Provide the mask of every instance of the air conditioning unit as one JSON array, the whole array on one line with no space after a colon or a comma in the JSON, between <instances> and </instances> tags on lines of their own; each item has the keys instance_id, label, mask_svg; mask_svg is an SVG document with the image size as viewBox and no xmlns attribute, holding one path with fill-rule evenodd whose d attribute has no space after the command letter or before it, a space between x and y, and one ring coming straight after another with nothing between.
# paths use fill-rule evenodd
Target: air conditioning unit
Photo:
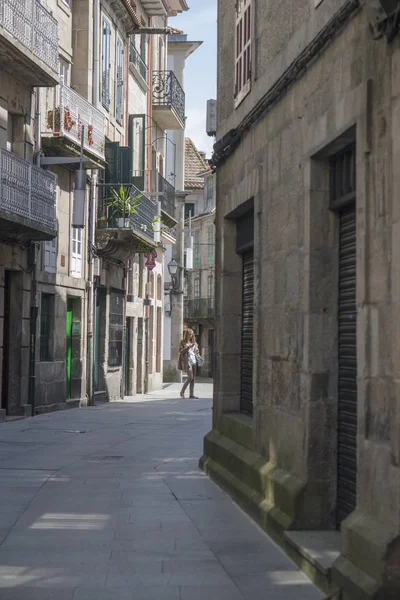
<instances>
[{"instance_id":1,"label":"air conditioning unit","mask_svg":"<svg viewBox=\"0 0 400 600\"><path fill-rule=\"evenodd\" d=\"M206 125L206 131L208 136L212 137L216 135L217 125L217 101L212 99L207 101Z\"/></svg>"}]
</instances>

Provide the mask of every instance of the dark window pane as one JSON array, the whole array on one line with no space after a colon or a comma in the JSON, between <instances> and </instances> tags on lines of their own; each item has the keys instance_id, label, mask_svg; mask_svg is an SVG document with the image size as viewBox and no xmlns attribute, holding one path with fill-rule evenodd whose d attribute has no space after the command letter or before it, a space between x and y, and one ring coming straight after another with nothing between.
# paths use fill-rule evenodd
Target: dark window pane
<instances>
[{"instance_id":1,"label":"dark window pane","mask_svg":"<svg viewBox=\"0 0 400 600\"><path fill-rule=\"evenodd\" d=\"M124 307L124 296L122 292L111 291L110 298L110 318L109 341L109 355L108 362L109 366L122 366L122 353L124 333L124 325L123 321Z\"/></svg>"},{"instance_id":2,"label":"dark window pane","mask_svg":"<svg viewBox=\"0 0 400 600\"><path fill-rule=\"evenodd\" d=\"M54 295L42 294L41 303L40 328L40 361L47 361L51 360L51 338L53 327L53 313Z\"/></svg>"}]
</instances>

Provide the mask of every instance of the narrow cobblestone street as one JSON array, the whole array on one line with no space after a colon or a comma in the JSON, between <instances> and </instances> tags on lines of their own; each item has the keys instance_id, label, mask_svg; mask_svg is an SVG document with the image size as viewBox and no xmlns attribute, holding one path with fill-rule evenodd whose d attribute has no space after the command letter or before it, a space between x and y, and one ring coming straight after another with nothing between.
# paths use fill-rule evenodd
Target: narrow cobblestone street
<instances>
[{"instance_id":1,"label":"narrow cobblestone street","mask_svg":"<svg viewBox=\"0 0 400 600\"><path fill-rule=\"evenodd\" d=\"M178 385L170 385L162 391L122 402L99 405L88 409L76 409L0 424L0 600L236 600L244 598L254 600L317 600L324 597L267 536L212 482L198 468L204 434L211 428L211 383L197 385L198 400L178 399Z\"/></svg>"}]
</instances>

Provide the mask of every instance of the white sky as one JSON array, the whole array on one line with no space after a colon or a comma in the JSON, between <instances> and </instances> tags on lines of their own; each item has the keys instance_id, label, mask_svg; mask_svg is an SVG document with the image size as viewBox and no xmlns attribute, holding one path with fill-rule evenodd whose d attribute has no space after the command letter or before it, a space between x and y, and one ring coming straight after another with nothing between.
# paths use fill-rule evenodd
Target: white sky
<instances>
[{"instance_id":1,"label":"white sky","mask_svg":"<svg viewBox=\"0 0 400 600\"><path fill-rule=\"evenodd\" d=\"M206 152L210 158L215 140L207 135L205 130L206 124L206 107L207 99L216 99L217 55L217 0L188 0L190 10L168 21L171 26L184 31L190 41L203 41L203 43L186 61L185 75L186 113L187 118L185 135L193 140L198 150Z\"/></svg>"}]
</instances>

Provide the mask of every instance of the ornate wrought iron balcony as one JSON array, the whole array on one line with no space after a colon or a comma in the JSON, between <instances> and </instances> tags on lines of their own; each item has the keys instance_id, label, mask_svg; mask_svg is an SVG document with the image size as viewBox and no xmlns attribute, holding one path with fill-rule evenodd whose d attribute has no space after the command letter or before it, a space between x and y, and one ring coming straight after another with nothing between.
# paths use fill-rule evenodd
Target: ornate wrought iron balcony
<instances>
[{"instance_id":1,"label":"ornate wrought iron balcony","mask_svg":"<svg viewBox=\"0 0 400 600\"><path fill-rule=\"evenodd\" d=\"M54 86L58 80L59 65L58 50L58 25L56 20L42 5L39 0L24 1L18 0L1 0L0 5L0 67L28 85L46 86Z\"/></svg>"},{"instance_id":2,"label":"ornate wrought iron balcony","mask_svg":"<svg viewBox=\"0 0 400 600\"><path fill-rule=\"evenodd\" d=\"M29 240L49 240L55 237L56 233L56 176L24 160L5 150L0 149L0 226L4 235L8 237L18 237Z\"/></svg>"},{"instance_id":3,"label":"ornate wrought iron balcony","mask_svg":"<svg viewBox=\"0 0 400 600\"><path fill-rule=\"evenodd\" d=\"M166 130L170 129L172 130L183 129L185 125L185 94L174 73L170 71L154 71L152 79L153 89L152 98L154 118L159 124L162 129Z\"/></svg>"},{"instance_id":4,"label":"ornate wrought iron balcony","mask_svg":"<svg viewBox=\"0 0 400 600\"><path fill-rule=\"evenodd\" d=\"M197 298L188 300L185 302L184 309L185 318L187 319L202 320L210 320L214 319L215 312L214 305L214 297L210 298Z\"/></svg>"},{"instance_id":5,"label":"ornate wrought iron balcony","mask_svg":"<svg viewBox=\"0 0 400 600\"><path fill-rule=\"evenodd\" d=\"M155 220L157 214L155 201L150 198L133 185L121 184L105 184L100 187L98 226L96 237L100 254L111 256L117 259L124 260L130 258L137 252L147 252L155 247L154 236L154 228L159 227ZM129 194L125 199L119 193L121 186L128 189ZM112 194L114 189L116 195Z\"/></svg>"},{"instance_id":6,"label":"ornate wrought iron balcony","mask_svg":"<svg viewBox=\"0 0 400 600\"><path fill-rule=\"evenodd\" d=\"M53 148L57 146L63 151L63 138L73 143L74 149L80 153L82 125L84 125L84 147L85 155L95 159L105 160L105 119L103 114L80 95L69 87L61 83L56 89L44 91L45 101L42 105L44 109L44 116L42 124L42 140ZM71 148L67 147L67 153L71 154Z\"/></svg>"},{"instance_id":7,"label":"ornate wrought iron balcony","mask_svg":"<svg viewBox=\"0 0 400 600\"><path fill-rule=\"evenodd\" d=\"M144 82L148 85L148 67L143 59L140 54L136 47L133 39L131 37L130 44L130 63L134 65L134 66L141 76Z\"/></svg>"},{"instance_id":8,"label":"ornate wrought iron balcony","mask_svg":"<svg viewBox=\"0 0 400 600\"><path fill-rule=\"evenodd\" d=\"M176 224L175 213L175 187L170 183L159 173L153 170L149 171L133 171L133 183L137 188L150 194L156 200L161 201L162 219L165 224L171 227Z\"/></svg>"}]
</instances>

